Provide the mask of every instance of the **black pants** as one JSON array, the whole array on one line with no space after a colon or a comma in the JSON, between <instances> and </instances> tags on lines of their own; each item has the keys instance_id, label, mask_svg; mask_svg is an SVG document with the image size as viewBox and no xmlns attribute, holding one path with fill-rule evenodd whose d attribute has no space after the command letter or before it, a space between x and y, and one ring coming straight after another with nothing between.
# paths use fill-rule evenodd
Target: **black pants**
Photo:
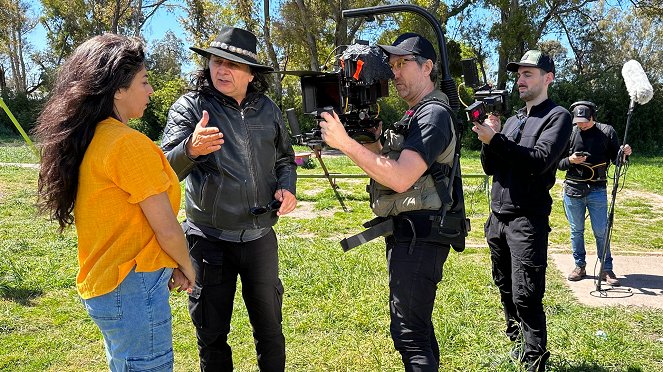
<instances>
[{"instance_id":1,"label":"black pants","mask_svg":"<svg viewBox=\"0 0 663 372\"><path fill-rule=\"evenodd\" d=\"M524 340L524 357L528 364L543 370L548 356L547 349L547 340L546 317L542 302L545 290L545 275L547 264L547 252L549 228L548 216L500 216L491 213L485 227L485 235L491 254L493 279L500 292L501 299L504 309L506 324L506 334L513 341L517 341L521 336Z\"/></svg>"},{"instance_id":2,"label":"black pants","mask_svg":"<svg viewBox=\"0 0 663 372\"><path fill-rule=\"evenodd\" d=\"M190 255L197 275L196 283L200 288L200 295L197 299L195 293L189 296L189 311L197 333L201 371L233 371L231 347L227 344L227 337L230 330L231 318L238 274L242 281L242 293L252 327L259 367L261 371L283 371L285 367L285 342L281 327L283 287L278 276L278 251L276 235L272 229L269 234L257 240L243 243L220 241L211 241L197 235L188 235Z\"/></svg>"},{"instance_id":3,"label":"black pants","mask_svg":"<svg viewBox=\"0 0 663 372\"><path fill-rule=\"evenodd\" d=\"M443 266L450 249L449 245L420 241L416 241L410 250L410 238L401 239L391 236L386 239L386 252L389 274L390 300L390 331L396 350L400 352L404 366L406 371L438 371L439 365L439 348L435 335L432 320L432 312L438 284L442 279Z\"/></svg>"}]
</instances>

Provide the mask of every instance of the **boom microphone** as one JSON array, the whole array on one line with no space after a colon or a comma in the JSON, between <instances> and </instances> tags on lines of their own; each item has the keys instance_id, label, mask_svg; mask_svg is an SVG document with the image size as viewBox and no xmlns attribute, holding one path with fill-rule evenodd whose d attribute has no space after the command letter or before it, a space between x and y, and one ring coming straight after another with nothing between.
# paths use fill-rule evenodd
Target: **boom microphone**
<instances>
[{"instance_id":1,"label":"boom microphone","mask_svg":"<svg viewBox=\"0 0 663 372\"><path fill-rule=\"evenodd\" d=\"M641 105L643 105L650 101L653 95L653 89L640 63L634 60L629 60L624 65L622 69L622 74L631 100Z\"/></svg>"}]
</instances>

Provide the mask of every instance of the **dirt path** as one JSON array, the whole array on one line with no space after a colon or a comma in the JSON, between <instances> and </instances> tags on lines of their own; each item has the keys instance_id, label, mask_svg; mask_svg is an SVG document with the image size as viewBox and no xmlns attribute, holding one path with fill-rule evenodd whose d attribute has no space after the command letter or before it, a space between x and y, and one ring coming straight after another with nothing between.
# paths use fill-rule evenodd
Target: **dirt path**
<instances>
[{"instance_id":1,"label":"dirt path","mask_svg":"<svg viewBox=\"0 0 663 372\"><path fill-rule=\"evenodd\" d=\"M20 167L37 169L39 168L39 164L23 163L4 163L0 162L0 166L7 166Z\"/></svg>"}]
</instances>

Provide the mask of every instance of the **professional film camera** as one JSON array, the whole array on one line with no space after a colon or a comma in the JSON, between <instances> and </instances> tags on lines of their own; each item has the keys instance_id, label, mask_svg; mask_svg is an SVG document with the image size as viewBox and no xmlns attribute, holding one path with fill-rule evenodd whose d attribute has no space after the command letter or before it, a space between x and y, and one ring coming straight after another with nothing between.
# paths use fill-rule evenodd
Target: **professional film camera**
<instances>
[{"instance_id":1,"label":"professional film camera","mask_svg":"<svg viewBox=\"0 0 663 372\"><path fill-rule=\"evenodd\" d=\"M497 115L502 115L507 114L509 109L508 100L509 91L505 90L494 90L486 81L486 75L482 70L485 82L481 85L478 75L475 58L461 60L465 85L470 86L474 91L474 96L475 102L465 108L468 120L472 122L483 122L489 113Z\"/></svg>"},{"instance_id":2,"label":"professional film camera","mask_svg":"<svg viewBox=\"0 0 663 372\"><path fill-rule=\"evenodd\" d=\"M347 47L338 59L335 71L330 73L311 71L295 71L286 73L299 76L301 81L303 110L304 114L312 115L319 119L322 112L336 111L349 136L361 143L375 142L376 138L374 131L380 123L379 110L377 99L388 95L388 81L394 76L388 64L388 58L378 46L369 46L367 42L360 41ZM321 140L320 131L316 130L303 134L298 133L298 126L296 117L293 109L287 109L286 113L292 130L299 143L306 144Z\"/></svg>"}]
</instances>

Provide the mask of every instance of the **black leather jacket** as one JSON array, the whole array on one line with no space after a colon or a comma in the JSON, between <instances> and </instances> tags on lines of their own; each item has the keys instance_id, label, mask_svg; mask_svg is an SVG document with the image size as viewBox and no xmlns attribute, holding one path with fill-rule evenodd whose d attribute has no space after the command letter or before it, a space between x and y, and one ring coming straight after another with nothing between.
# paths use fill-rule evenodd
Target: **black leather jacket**
<instances>
[{"instance_id":1,"label":"black leather jacket","mask_svg":"<svg viewBox=\"0 0 663 372\"><path fill-rule=\"evenodd\" d=\"M267 213L257 216L250 214L250 208L266 205L273 200L276 189L286 189L296 194L296 166L293 149L279 109L273 101L263 94L250 93L239 106L236 101L218 92L207 89L203 92L190 92L179 98L170 108L161 146L180 181L186 179L185 190L186 214L189 221L197 225L202 225L221 230L245 230L272 227L279 220L275 213ZM209 113L208 127L217 126L223 134L224 142L220 150L192 160L185 152L185 146L202 116L203 109Z\"/></svg>"}]
</instances>

